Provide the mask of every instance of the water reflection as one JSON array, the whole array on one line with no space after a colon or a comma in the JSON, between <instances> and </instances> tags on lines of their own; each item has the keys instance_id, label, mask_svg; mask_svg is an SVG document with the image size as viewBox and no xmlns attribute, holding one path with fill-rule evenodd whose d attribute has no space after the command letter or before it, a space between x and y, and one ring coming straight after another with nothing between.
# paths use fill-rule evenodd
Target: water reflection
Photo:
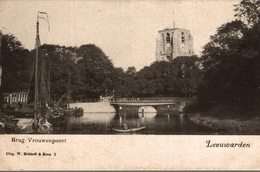
<instances>
[{"instance_id":1,"label":"water reflection","mask_svg":"<svg viewBox=\"0 0 260 172\"><path fill-rule=\"evenodd\" d=\"M170 113L166 112L162 113L148 112L139 112L123 111L117 115L114 113L85 113L82 117L68 116L67 115L65 125L61 128L56 128L55 133L66 134L119 134L111 129L114 128L122 128L122 123L125 122L131 128L135 128L144 126L146 127L143 131L139 131L135 134L208 134L203 128L196 126L190 122L188 118L188 114L180 113Z\"/></svg>"},{"instance_id":2,"label":"water reflection","mask_svg":"<svg viewBox=\"0 0 260 172\"><path fill-rule=\"evenodd\" d=\"M184 119L184 115L185 114L181 113L179 115L179 123L180 131L183 132L184 127L182 126L186 125L183 123L185 122Z\"/></svg>"}]
</instances>

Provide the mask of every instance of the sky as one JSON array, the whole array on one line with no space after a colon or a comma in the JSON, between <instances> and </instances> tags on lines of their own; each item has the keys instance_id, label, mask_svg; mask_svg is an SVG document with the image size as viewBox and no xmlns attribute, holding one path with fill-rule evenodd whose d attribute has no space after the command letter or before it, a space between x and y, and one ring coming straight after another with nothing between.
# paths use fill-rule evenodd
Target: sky
<instances>
[{"instance_id":1,"label":"sky","mask_svg":"<svg viewBox=\"0 0 260 172\"><path fill-rule=\"evenodd\" d=\"M239 0L148 0L96 0L98 1L91 0L87 1L79 0L6 0L0 0L0 27L4 27L3 32L13 34L21 41L25 48L29 49L33 49L35 44L35 30L37 11L44 11L48 13L50 24L50 33L48 30L48 26L46 22L40 20L40 35L41 43L64 45L65 46L79 46L85 44L94 44L101 48L104 52L112 61L115 67L121 67L126 70L128 67L133 66L138 70L155 62L156 39L158 31L168 27L172 27L174 22L176 27L190 30L193 37L194 50L197 55L200 55L203 46L210 40L210 35L216 34L216 29L223 24L234 19L234 4L238 4Z\"/></svg>"}]
</instances>

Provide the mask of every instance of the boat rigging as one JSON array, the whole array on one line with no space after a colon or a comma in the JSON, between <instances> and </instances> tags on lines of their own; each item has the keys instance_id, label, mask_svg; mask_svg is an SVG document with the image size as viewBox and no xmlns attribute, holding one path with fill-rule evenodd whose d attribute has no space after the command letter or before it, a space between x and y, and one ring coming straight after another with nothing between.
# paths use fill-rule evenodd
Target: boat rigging
<instances>
[{"instance_id":1,"label":"boat rigging","mask_svg":"<svg viewBox=\"0 0 260 172\"><path fill-rule=\"evenodd\" d=\"M38 75L39 51L40 45L41 47L39 32L39 20L42 19L47 22L48 26L48 30L50 31L50 26L48 16L49 15L45 12L38 11L37 17L36 28L36 38L35 47L36 51L35 62L35 79L34 86L35 84L34 93L34 118L36 121L37 116L39 112L38 113L39 94L39 90Z\"/></svg>"}]
</instances>

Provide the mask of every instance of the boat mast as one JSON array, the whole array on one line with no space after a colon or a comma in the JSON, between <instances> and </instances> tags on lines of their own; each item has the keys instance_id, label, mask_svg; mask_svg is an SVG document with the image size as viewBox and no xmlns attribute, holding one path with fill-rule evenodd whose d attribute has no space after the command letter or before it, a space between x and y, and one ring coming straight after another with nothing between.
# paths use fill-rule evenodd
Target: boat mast
<instances>
[{"instance_id":1,"label":"boat mast","mask_svg":"<svg viewBox=\"0 0 260 172\"><path fill-rule=\"evenodd\" d=\"M50 32L50 27L48 18L48 14L46 12L42 12L38 11L37 17L36 28L36 40L35 47L36 51L35 62L35 82L34 99L34 116L35 120L37 118L38 110L39 93L38 78L38 70L39 52L39 48L41 44L40 42L39 29L39 19L44 19L48 24L48 29Z\"/></svg>"},{"instance_id":2,"label":"boat mast","mask_svg":"<svg viewBox=\"0 0 260 172\"><path fill-rule=\"evenodd\" d=\"M48 56L47 61L47 101L49 104L51 100L50 91L50 59Z\"/></svg>"},{"instance_id":3,"label":"boat mast","mask_svg":"<svg viewBox=\"0 0 260 172\"><path fill-rule=\"evenodd\" d=\"M1 54L2 40L2 31L0 28L0 88L1 90L1 86L2 74L2 59Z\"/></svg>"},{"instance_id":4,"label":"boat mast","mask_svg":"<svg viewBox=\"0 0 260 172\"><path fill-rule=\"evenodd\" d=\"M2 95L2 85L1 87L2 79L2 60L3 60L1 55L2 43L2 37L3 37L2 33L2 29L0 27L0 98L1 96L0 101L0 106L1 108L2 104L3 97L2 99L3 96ZM0 107L0 112L1 111L2 107L1 109ZM1 112L0 113L1 115Z\"/></svg>"},{"instance_id":5,"label":"boat mast","mask_svg":"<svg viewBox=\"0 0 260 172\"><path fill-rule=\"evenodd\" d=\"M38 109L38 65L39 49L40 45L39 28L39 12L37 16L36 29L36 42L35 46L36 50L35 63L35 81L34 85L35 83L34 94L34 119L38 118L37 117Z\"/></svg>"},{"instance_id":6,"label":"boat mast","mask_svg":"<svg viewBox=\"0 0 260 172\"><path fill-rule=\"evenodd\" d=\"M69 77L68 81L69 79L68 86L68 108L70 108L70 94L72 93L70 93L71 79L71 74L69 70Z\"/></svg>"}]
</instances>

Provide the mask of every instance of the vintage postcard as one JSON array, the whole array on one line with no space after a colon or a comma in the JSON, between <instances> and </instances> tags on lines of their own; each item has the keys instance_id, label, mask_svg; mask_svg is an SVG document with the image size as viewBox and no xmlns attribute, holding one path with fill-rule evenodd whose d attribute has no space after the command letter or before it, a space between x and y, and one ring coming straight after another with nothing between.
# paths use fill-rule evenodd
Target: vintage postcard
<instances>
[{"instance_id":1,"label":"vintage postcard","mask_svg":"<svg viewBox=\"0 0 260 172\"><path fill-rule=\"evenodd\" d=\"M124 0L120 1L116 0L54 0L50 1L30 0L0 0L0 170L214 170L235 170L260 170L260 0Z\"/></svg>"}]
</instances>

